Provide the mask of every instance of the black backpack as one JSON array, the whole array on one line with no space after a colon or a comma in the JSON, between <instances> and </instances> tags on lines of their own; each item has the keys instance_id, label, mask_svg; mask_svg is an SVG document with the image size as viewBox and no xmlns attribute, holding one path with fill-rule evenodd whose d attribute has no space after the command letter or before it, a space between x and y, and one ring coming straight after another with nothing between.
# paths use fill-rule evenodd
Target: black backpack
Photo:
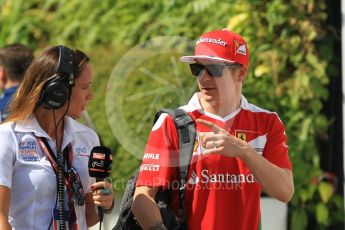
<instances>
[{"instance_id":1,"label":"black backpack","mask_svg":"<svg viewBox=\"0 0 345 230\"><path fill-rule=\"evenodd\" d=\"M196 134L195 125L193 120L188 113L181 109L172 110L170 109L162 109L157 112L154 119L154 124L162 113L168 113L174 120L175 125L178 131L179 139L179 171L180 175L179 194L179 213L177 217L169 207L171 190L168 189L163 191L158 192L155 199L160 210L163 221L166 227L170 230L174 230L187 229L187 224L185 216L184 203L185 183L193 151ZM141 228L135 218L131 209L137 179L139 172L139 167L132 177L128 181L121 204L119 218L113 230L136 230Z\"/></svg>"}]
</instances>

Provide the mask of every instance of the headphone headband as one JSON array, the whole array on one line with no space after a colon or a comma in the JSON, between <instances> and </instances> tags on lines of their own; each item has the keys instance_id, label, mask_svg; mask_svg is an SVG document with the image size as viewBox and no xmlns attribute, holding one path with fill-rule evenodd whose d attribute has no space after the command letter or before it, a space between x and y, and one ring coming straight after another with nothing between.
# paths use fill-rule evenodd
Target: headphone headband
<instances>
[{"instance_id":1,"label":"headphone headband","mask_svg":"<svg viewBox=\"0 0 345 230\"><path fill-rule=\"evenodd\" d=\"M57 76L46 82L44 86L39 100L43 107L47 109L57 109L61 107L69 100L74 82L74 66L73 61L74 59L73 50L65 46L59 45L59 55L58 64L55 70L55 73ZM67 80L65 76L69 76Z\"/></svg>"},{"instance_id":2,"label":"headphone headband","mask_svg":"<svg viewBox=\"0 0 345 230\"><path fill-rule=\"evenodd\" d=\"M56 71L56 73L60 73L68 75L68 84L71 86L73 86L74 82L74 75L73 56L73 50L67 47L60 45L59 46L59 62Z\"/></svg>"}]
</instances>

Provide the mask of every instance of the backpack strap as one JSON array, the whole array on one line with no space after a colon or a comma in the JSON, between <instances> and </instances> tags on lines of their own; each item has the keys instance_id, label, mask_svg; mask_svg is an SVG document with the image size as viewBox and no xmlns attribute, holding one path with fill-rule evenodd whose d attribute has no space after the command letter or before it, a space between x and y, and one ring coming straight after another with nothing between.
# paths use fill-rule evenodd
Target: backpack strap
<instances>
[{"instance_id":1,"label":"backpack strap","mask_svg":"<svg viewBox=\"0 0 345 230\"><path fill-rule=\"evenodd\" d=\"M185 190L185 186L189 168L194 146L194 143L196 135L196 131L194 122L190 115L186 111L182 109L170 110L172 109L161 109L156 113L154 123L159 117L162 113L168 113L174 120L175 125L177 129L179 137L179 169L180 179L179 202L179 216L182 227L182 229L186 229L187 225L186 220L184 205Z\"/></svg>"},{"instance_id":2,"label":"backpack strap","mask_svg":"<svg viewBox=\"0 0 345 230\"><path fill-rule=\"evenodd\" d=\"M179 164L180 180L179 203L179 215L182 229L187 229L187 225L184 204L185 190L185 186L188 174L188 172L193 152L194 144L196 135L196 131L194 122L190 115L185 111L181 109L177 109L175 112L176 118L174 119L179 135Z\"/></svg>"}]
</instances>

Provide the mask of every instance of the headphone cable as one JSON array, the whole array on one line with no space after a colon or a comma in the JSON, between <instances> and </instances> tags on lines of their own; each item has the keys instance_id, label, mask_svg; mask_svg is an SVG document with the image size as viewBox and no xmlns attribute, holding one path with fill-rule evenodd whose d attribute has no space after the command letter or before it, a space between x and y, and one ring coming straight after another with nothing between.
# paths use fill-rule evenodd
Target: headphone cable
<instances>
[{"instance_id":1,"label":"headphone cable","mask_svg":"<svg viewBox=\"0 0 345 230\"><path fill-rule=\"evenodd\" d=\"M59 145L58 140L58 128L61 122L62 126L62 135L63 137L64 127L64 118L68 111L70 103L70 100L68 100L68 104L66 110L59 120L56 123L56 118L55 109L53 110L53 114L55 130L55 140L57 159L58 166L57 185L57 198L59 202L58 203L58 214L60 222L60 230L65 230L66 228L65 215L65 196L64 175L64 158Z\"/></svg>"},{"instance_id":2,"label":"headphone cable","mask_svg":"<svg viewBox=\"0 0 345 230\"><path fill-rule=\"evenodd\" d=\"M64 171L64 167L63 156L59 146L58 141L57 131L59 123L56 122L55 110L53 110L54 123L55 127L55 134L56 150L58 167L57 178L57 187L58 205L58 209L59 225L59 229L61 230L65 230L66 228L65 215L65 197L64 178L64 174L63 176Z\"/></svg>"}]
</instances>

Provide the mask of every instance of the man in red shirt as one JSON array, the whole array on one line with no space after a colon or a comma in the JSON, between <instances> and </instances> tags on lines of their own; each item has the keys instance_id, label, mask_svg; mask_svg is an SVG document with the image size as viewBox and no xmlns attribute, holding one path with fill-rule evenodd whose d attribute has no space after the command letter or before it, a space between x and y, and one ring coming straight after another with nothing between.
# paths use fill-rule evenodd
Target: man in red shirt
<instances>
[{"instance_id":1,"label":"man in red shirt","mask_svg":"<svg viewBox=\"0 0 345 230\"><path fill-rule=\"evenodd\" d=\"M248 102L241 92L243 83L248 71L249 50L243 38L236 33L226 30L216 30L204 34L196 41L195 55L182 57L180 61L191 62L190 67L193 75L196 76L200 92L195 93L187 105L180 107L189 113L196 122L197 137L186 183L185 200L185 208L188 225L188 229L223 229L246 230L259 229L260 223L260 195L262 191L283 202L288 202L293 194L294 190L292 168L288 155L287 140L284 127L277 114L260 108ZM143 229L166 229L162 221L160 212L154 199L157 192L162 189L171 188L178 179L178 136L173 119L166 114L162 114L152 129L145 151L134 197L132 210ZM178 200L175 195L173 202Z\"/></svg>"}]
</instances>

